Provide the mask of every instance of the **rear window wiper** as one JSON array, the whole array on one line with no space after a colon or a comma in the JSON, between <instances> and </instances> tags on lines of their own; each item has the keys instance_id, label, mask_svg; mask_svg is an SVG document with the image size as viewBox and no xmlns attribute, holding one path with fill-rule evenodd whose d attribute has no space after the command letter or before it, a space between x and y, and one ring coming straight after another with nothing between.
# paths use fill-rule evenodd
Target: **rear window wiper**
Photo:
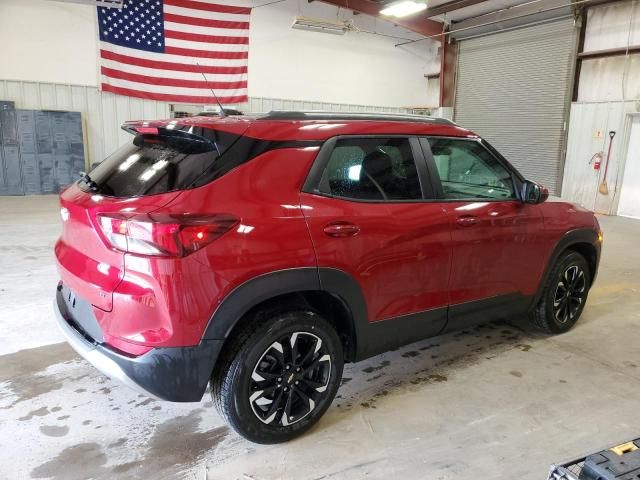
<instances>
[{"instance_id":1,"label":"rear window wiper","mask_svg":"<svg viewBox=\"0 0 640 480\"><path fill-rule=\"evenodd\" d=\"M91 191L97 191L98 189L98 184L93 180L92 179L89 174L84 172L80 172L80 181L84 182L88 187Z\"/></svg>"}]
</instances>

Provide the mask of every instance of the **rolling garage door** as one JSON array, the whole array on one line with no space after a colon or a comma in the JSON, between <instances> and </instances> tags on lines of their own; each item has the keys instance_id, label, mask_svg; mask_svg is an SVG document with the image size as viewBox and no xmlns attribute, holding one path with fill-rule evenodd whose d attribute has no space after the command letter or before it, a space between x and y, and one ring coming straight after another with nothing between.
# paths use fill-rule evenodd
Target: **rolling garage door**
<instances>
[{"instance_id":1,"label":"rolling garage door","mask_svg":"<svg viewBox=\"0 0 640 480\"><path fill-rule=\"evenodd\" d=\"M547 23L460 41L456 90L455 121L463 127L471 129L486 139L496 148L529 179L539 182L548 187L552 194L559 194L562 182L566 129L577 40L577 32L572 19L563 19Z\"/></svg>"}]
</instances>

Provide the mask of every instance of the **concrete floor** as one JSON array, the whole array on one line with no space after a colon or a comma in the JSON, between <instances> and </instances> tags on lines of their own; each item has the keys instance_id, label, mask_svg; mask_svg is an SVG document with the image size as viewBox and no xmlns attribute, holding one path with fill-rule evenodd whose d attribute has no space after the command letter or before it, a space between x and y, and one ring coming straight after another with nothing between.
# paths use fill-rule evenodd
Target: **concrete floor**
<instances>
[{"instance_id":1,"label":"concrete floor","mask_svg":"<svg viewBox=\"0 0 640 480\"><path fill-rule=\"evenodd\" d=\"M142 397L102 376L65 345L53 322L51 303L57 279L51 249L60 228L55 197L0 198L0 473L0 479L45 478L64 479L179 478L245 480L389 479L544 479L550 464L640 435L637 407L640 389L640 221L611 217L601 219L606 238L600 273L582 318L572 333L549 339L516 326L497 324L423 341L346 368L344 383L332 408L309 434L284 446L258 446L245 441L224 425L206 397L200 404L169 404Z\"/></svg>"}]
</instances>

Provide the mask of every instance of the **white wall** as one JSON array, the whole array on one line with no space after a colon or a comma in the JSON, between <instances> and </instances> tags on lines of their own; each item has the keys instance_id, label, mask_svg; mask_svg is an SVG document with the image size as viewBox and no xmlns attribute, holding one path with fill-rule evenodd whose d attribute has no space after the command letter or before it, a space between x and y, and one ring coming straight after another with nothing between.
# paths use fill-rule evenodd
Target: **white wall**
<instances>
[{"instance_id":1,"label":"white wall","mask_svg":"<svg viewBox=\"0 0 640 480\"><path fill-rule=\"evenodd\" d=\"M4 79L66 83L85 85L96 85L98 76L97 55L96 7L43 0L0 0L0 79Z\"/></svg>"},{"instance_id":2,"label":"white wall","mask_svg":"<svg viewBox=\"0 0 640 480\"><path fill-rule=\"evenodd\" d=\"M578 99L571 107L562 192L563 197L577 202L599 213L616 214L626 168L625 161L629 147L631 119L640 112L640 55L624 55L582 61ZM640 0L628 0L589 9L585 37L584 52L592 52L640 45ZM610 167L606 178L609 191L607 195L600 194L597 187L605 179L604 172L607 159ZM595 170L589 162L597 152L603 159L600 170ZM616 131L609 160L606 155L610 146L608 131ZM630 184L640 184L633 180Z\"/></svg>"},{"instance_id":3,"label":"white wall","mask_svg":"<svg viewBox=\"0 0 640 480\"><path fill-rule=\"evenodd\" d=\"M640 0L629 0L588 9L588 16L584 47L584 51L588 52L622 47L626 46L628 41L632 45L640 45Z\"/></svg>"},{"instance_id":4,"label":"white wall","mask_svg":"<svg viewBox=\"0 0 640 480\"><path fill-rule=\"evenodd\" d=\"M337 8L318 2L289 0L282 3L254 10L252 16L249 73L250 77L249 90L251 96L268 96L292 99L306 98L336 102L375 104L403 107L428 104L427 81L424 75L428 65L436 56L437 43L433 41L423 41L409 47L395 47L401 40L363 33L349 32L343 36L291 29L291 25L294 15L301 15L336 19ZM364 15L355 16L342 10L339 18L352 19L359 28L407 38L421 38L387 22L379 21Z\"/></svg>"},{"instance_id":5,"label":"white wall","mask_svg":"<svg viewBox=\"0 0 640 480\"><path fill-rule=\"evenodd\" d=\"M632 115L640 109L640 104L634 100L625 102L601 102L573 103L571 107L567 151L562 190L562 197L575 201L596 212L607 214L616 214L617 203L621 188L627 153ZM604 179L604 171L610 142L608 134L611 130L616 132L612 145L606 181L609 189L609 194L603 195L598 192L598 186ZM588 161L599 151L602 156L601 170L595 170Z\"/></svg>"},{"instance_id":6,"label":"white wall","mask_svg":"<svg viewBox=\"0 0 640 480\"><path fill-rule=\"evenodd\" d=\"M250 35L249 96L400 107L431 105L435 96L427 92L427 81L423 74L436 59L437 42L429 40L407 47L394 47L401 40L360 32L350 32L343 36L296 30L291 29L292 17L300 15L334 18L354 18L355 25L365 30L408 38L421 38L393 24L362 15L353 17L351 13L317 2L287 0L281 3L255 9L252 14ZM2 61L0 65L0 79L97 85L97 33L94 7L44 0L0 0L0 44L2 48Z\"/></svg>"},{"instance_id":7,"label":"white wall","mask_svg":"<svg viewBox=\"0 0 640 480\"><path fill-rule=\"evenodd\" d=\"M634 99L640 99L640 54L584 60L581 69L578 97L579 101L587 102L600 101L614 101ZM590 52L640 45L640 0L630 0L589 9L585 37L584 52Z\"/></svg>"}]
</instances>

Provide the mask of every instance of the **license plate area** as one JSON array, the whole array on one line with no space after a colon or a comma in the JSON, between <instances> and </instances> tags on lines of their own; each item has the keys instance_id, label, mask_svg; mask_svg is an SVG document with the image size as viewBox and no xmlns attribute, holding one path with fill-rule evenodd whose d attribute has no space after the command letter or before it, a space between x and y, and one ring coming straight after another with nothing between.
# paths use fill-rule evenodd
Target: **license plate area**
<instances>
[{"instance_id":1,"label":"license plate area","mask_svg":"<svg viewBox=\"0 0 640 480\"><path fill-rule=\"evenodd\" d=\"M86 337L88 337L95 342L100 343L104 343L104 337L101 329L94 315L92 305L77 295L75 292L64 284L61 292L69 317L70 323Z\"/></svg>"}]
</instances>

